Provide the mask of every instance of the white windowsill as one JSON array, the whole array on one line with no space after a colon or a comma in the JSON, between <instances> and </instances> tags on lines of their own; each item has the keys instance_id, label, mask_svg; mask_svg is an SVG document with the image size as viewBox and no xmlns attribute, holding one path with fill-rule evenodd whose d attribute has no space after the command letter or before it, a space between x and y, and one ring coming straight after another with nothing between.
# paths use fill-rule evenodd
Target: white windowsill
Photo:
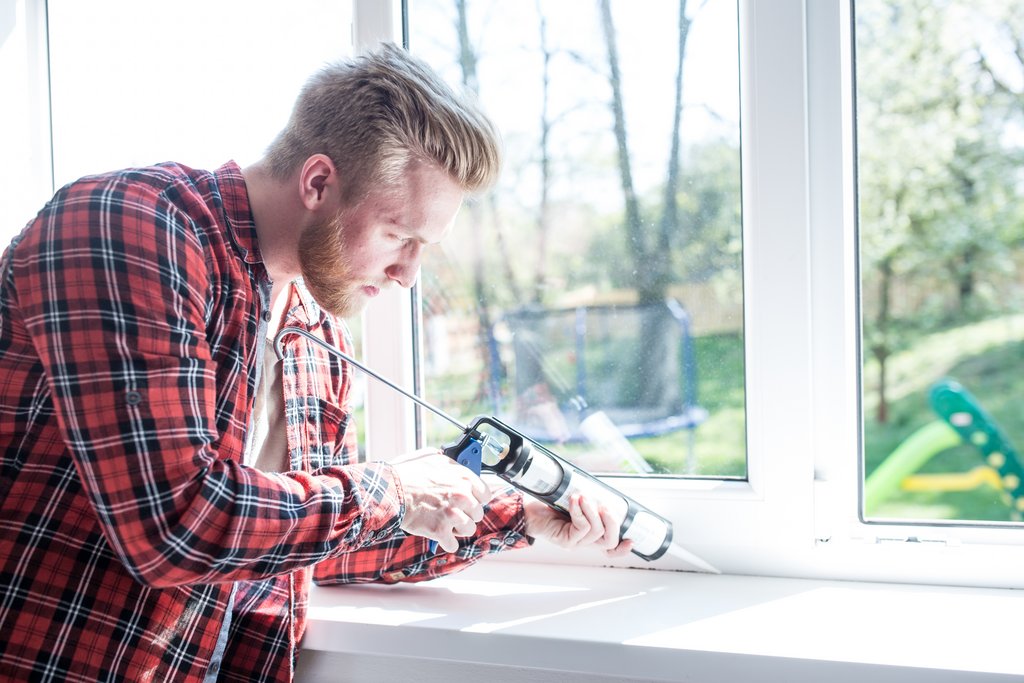
<instances>
[{"instance_id":1,"label":"white windowsill","mask_svg":"<svg viewBox=\"0 0 1024 683\"><path fill-rule=\"evenodd\" d=\"M1024 660L1019 655L1019 615L1024 614L1024 595L1021 591L701 574L486 561L460 574L427 583L314 588L297 679L303 683L326 681L454 681L471 680L575 683L585 681L723 681L824 681L829 683L927 681L931 683L1023 680Z\"/></svg>"}]
</instances>

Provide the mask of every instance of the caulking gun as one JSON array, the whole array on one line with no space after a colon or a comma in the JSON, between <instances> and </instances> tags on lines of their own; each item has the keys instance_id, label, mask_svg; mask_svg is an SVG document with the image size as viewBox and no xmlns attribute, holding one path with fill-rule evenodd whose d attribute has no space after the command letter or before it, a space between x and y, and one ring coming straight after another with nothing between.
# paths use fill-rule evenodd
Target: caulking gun
<instances>
[{"instance_id":1,"label":"caulking gun","mask_svg":"<svg viewBox=\"0 0 1024 683\"><path fill-rule=\"evenodd\" d=\"M529 494L567 515L571 495L581 493L598 503L606 506L614 519L622 519L618 537L633 540L633 553L648 561L658 559L670 549L705 571L717 571L696 557L672 544L672 526L671 522L494 417L480 415L469 425L465 425L445 412L388 380L336 348L324 342L302 328L286 327L279 331L274 340L275 349L279 358L283 356L283 338L290 334L297 334L305 337L319 346L456 426L463 433L459 438L442 448L442 452L479 475L482 471L491 472L518 489Z\"/></svg>"}]
</instances>

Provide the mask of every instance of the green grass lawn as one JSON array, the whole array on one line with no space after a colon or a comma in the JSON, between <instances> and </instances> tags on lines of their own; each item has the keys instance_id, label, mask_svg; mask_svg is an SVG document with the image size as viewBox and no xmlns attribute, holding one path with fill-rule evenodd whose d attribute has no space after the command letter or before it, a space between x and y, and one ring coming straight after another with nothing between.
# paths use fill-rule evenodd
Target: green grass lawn
<instances>
[{"instance_id":1,"label":"green grass lawn","mask_svg":"<svg viewBox=\"0 0 1024 683\"><path fill-rule=\"evenodd\" d=\"M698 404L710 412L708 418L696 431L694 441L694 458L696 470L688 473L700 475L746 477L745 381L743 340L740 334L721 334L699 337L694 340L698 369ZM678 460L670 464L665 462L666 468L674 472L686 472L685 466L680 468Z\"/></svg>"},{"instance_id":2,"label":"green grass lawn","mask_svg":"<svg viewBox=\"0 0 1024 683\"><path fill-rule=\"evenodd\" d=\"M865 468L869 476L901 442L923 426L938 419L928 403L928 390L934 382L945 377L953 378L972 394L1018 450L1024 442L1024 413L1021 409L1021 398L1024 394L1024 343L1018 339L979 339L979 329L992 331L992 321L942 333L942 344L936 344L934 339L927 339L899 359L904 367L918 367L918 376L908 390L909 374L901 386L900 396L892 401L889 422L879 425L871 410L866 414L864 428ZM874 517L953 520L1009 521L1015 518L1002 490L984 483L966 491L896 491L885 500L867 501L868 514ZM985 464L980 451L970 445L962 445L937 454L920 469L921 474L965 473ZM870 406L878 404L868 395L865 402Z\"/></svg>"},{"instance_id":3,"label":"green grass lawn","mask_svg":"<svg viewBox=\"0 0 1024 683\"><path fill-rule=\"evenodd\" d=\"M708 418L696 429L679 431L659 436L635 438L631 444L659 473L722 477L746 477L746 455L743 342L740 334L720 334L694 338L697 367L697 403L708 411Z\"/></svg>"},{"instance_id":4,"label":"green grass lawn","mask_svg":"<svg viewBox=\"0 0 1024 683\"><path fill-rule=\"evenodd\" d=\"M876 369L870 361L864 371L865 395L864 439L866 472L870 474L899 444L923 426L938 419L928 404L928 392L933 383L947 376L958 381L977 398L1013 444L1024 449L1024 412L1021 401L1024 391L1024 316L1010 316L955 328L924 337L910 349L893 357L890 363L890 420L882 425L873 418L877 404ZM708 411L709 418L695 430L631 440L633 446L659 473L719 477L746 477L746 441L744 391L743 340L737 333L699 337L694 340L698 369L698 403ZM970 491L894 491L886 500L868 501L868 515L889 518L946 520L950 519L1006 521L1014 518L1003 491L983 483ZM976 448L964 445L938 454L925 464L920 473L965 473L985 463ZM448 410L467 410L464 397L480 380L475 374L432 385L433 396ZM588 445L568 443L550 446L561 455L572 458L583 453ZM486 413L492 409L482 403L472 409Z\"/></svg>"}]
</instances>

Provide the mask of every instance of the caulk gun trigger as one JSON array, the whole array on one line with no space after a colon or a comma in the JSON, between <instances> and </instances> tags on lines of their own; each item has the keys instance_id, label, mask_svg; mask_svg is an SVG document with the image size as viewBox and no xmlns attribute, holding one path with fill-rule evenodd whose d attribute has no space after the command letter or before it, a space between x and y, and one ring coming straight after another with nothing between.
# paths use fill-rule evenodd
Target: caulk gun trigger
<instances>
[{"instance_id":1,"label":"caulk gun trigger","mask_svg":"<svg viewBox=\"0 0 1024 683\"><path fill-rule=\"evenodd\" d=\"M482 443L468 432L456 443L445 447L441 450L445 455L471 470L475 474L480 475L482 464ZM436 553L437 541L429 541L429 553Z\"/></svg>"},{"instance_id":2,"label":"caulk gun trigger","mask_svg":"<svg viewBox=\"0 0 1024 683\"><path fill-rule=\"evenodd\" d=\"M442 451L445 455L479 475L482 468L482 442L473 435L476 433L466 433L459 441L443 448Z\"/></svg>"}]
</instances>

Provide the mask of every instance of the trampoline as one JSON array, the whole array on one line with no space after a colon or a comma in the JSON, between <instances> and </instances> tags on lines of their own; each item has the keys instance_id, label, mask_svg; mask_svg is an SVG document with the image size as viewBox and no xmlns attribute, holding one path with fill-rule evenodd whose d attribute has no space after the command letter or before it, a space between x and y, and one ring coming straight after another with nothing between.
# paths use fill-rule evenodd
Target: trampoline
<instances>
[{"instance_id":1,"label":"trampoline","mask_svg":"<svg viewBox=\"0 0 1024 683\"><path fill-rule=\"evenodd\" d=\"M580 425L590 416L602 412L624 437L654 436L685 429L693 430L705 420L708 412L698 405L697 370L688 314L678 301L671 299L649 304L585 306L559 309L525 308L512 311L496 322L491 335L493 368L499 368L503 376L491 376L491 397L497 413L535 440L545 442L583 441Z\"/></svg>"}]
</instances>

